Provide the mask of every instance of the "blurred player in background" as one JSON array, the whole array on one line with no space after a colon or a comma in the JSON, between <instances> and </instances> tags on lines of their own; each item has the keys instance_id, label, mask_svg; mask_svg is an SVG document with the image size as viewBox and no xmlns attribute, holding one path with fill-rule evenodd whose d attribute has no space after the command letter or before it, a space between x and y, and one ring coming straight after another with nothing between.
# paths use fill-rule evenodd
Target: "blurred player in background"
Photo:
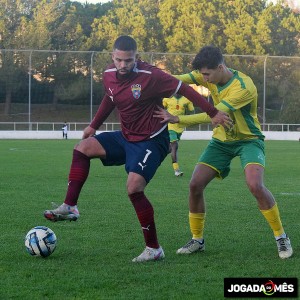
<instances>
[{"instance_id":1,"label":"blurred player in background","mask_svg":"<svg viewBox=\"0 0 300 300\"><path fill-rule=\"evenodd\" d=\"M64 138L67 139L68 131L68 126L66 122L65 122L62 128L63 138L64 140Z\"/></svg>"},{"instance_id":2,"label":"blurred player in background","mask_svg":"<svg viewBox=\"0 0 300 300\"><path fill-rule=\"evenodd\" d=\"M114 43L112 56L113 64L109 65L103 74L103 82L106 93L93 120L89 126L84 129L82 141L74 148L73 157L68 180L68 189L64 203L55 209L45 211L44 216L50 221L75 220L80 216L77 205L80 192L88 176L90 168L90 160L94 158L100 158L104 166L125 165L125 169L128 175L127 180L127 194L134 208L142 229L146 246L145 250L137 257L132 262L143 262L164 259L164 251L158 242L154 217L154 210L150 202L144 193L145 188L153 177L157 169L169 152L169 138L166 124L162 124L159 119L153 118L154 112L158 106L162 108L162 98L170 97L177 93L182 94L210 115L214 124L221 124L225 126L232 122L227 113L220 112L204 98L190 87L174 77L151 65L137 59L137 45L135 40L128 36L120 36ZM121 131L103 132L96 135L96 131L116 108L119 112L121 124ZM116 220L117 226L127 226L120 220Z\"/></svg>"},{"instance_id":3,"label":"blurred player in background","mask_svg":"<svg viewBox=\"0 0 300 300\"><path fill-rule=\"evenodd\" d=\"M163 106L170 114L175 115L184 115L190 113L194 113L194 108L193 103L186 98L178 94L177 94L172 97L163 99ZM175 124L169 123L168 128L170 140L170 147L172 163L175 175L178 177L183 175L183 173L180 169L178 162L178 143L185 128L181 126L177 123Z\"/></svg>"},{"instance_id":4,"label":"blurred player in background","mask_svg":"<svg viewBox=\"0 0 300 300\"><path fill-rule=\"evenodd\" d=\"M192 238L187 244L177 250L177 254L191 254L205 249L203 234L206 213L204 195L205 187L216 177L222 179L229 175L231 160L239 155L244 172L247 185L251 193L256 199L259 208L272 230L276 241L279 257L283 259L288 258L293 254L291 243L283 228L277 204L272 194L265 186L263 182L265 163L264 138L257 115L257 103L258 97L256 87L250 77L238 71L228 68L225 64L223 56L219 48L211 46L205 46L195 57L192 64L194 71L176 77L188 84L195 84L204 86L209 89L217 109L229 113L234 123L230 131L221 126L214 128L213 137L209 144L200 157L193 174L190 183L189 206L189 221ZM183 127L202 123L210 122L209 116L205 113L186 116L172 116L164 110L160 110L155 117L162 117L163 122L179 122ZM253 220L253 226L252 230L255 230L255 220ZM232 197L236 197L233 192ZM260 245L250 245L256 247Z\"/></svg>"}]
</instances>

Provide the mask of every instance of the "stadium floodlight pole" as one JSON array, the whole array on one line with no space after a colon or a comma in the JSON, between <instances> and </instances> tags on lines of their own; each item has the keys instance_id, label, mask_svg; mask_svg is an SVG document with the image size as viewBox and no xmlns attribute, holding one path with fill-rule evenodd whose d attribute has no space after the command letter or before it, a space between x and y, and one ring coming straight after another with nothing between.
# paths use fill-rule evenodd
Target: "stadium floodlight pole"
<instances>
[{"instance_id":1,"label":"stadium floodlight pole","mask_svg":"<svg viewBox=\"0 0 300 300\"><path fill-rule=\"evenodd\" d=\"M267 60L268 56L265 56L264 63L264 80L263 97L263 130L265 130L266 118L266 70Z\"/></svg>"},{"instance_id":2,"label":"stadium floodlight pole","mask_svg":"<svg viewBox=\"0 0 300 300\"><path fill-rule=\"evenodd\" d=\"M28 100L28 130L32 131L31 116L31 83L32 67L32 52L31 50L29 57L29 70L28 75L29 73L29 83Z\"/></svg>"},{"instance_id":3,"label":"stadium floodlight pole","mask_svg":"<svg viewBox=\"0 0 300 300\"><path fill-rule=\"evenodd\" d=\"M90 88L90 122L92 121L93 117L93 64L94 50L91 55L91 64L90 71L91 69L90 73L91 71L90 75L91 77Z\"/></svg>"}]
</instances>

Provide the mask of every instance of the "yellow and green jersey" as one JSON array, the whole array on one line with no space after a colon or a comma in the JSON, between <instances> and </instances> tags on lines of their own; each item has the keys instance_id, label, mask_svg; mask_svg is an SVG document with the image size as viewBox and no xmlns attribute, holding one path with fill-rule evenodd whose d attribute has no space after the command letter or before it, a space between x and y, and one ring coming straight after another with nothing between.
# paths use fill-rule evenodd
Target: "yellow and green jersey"
<instances>
[{"instance_id":1,"label":"yellow and green jersey","mask_svg":"<svg viewBox=\"0 0 300 300\"><path fill-rule=\"evenodd\" d=\"M210 83L205 81L202 74L199 71L195 70L187 74L175 76L186 84L192 84L201 85L209 89L213 101L216 108L222 111L228 112L234 123L234 125L231 130L225 130L223 126L216 127L213 131L213 138L226 142L253 139L264 139L258 119L257 114L257 100L258 102L257 90L251 78L241 72L231 69L229 69L234 75L226 85L222 86ZM181 126L188 126L201 123L208 123L211 121L205 112L191 116L180 116L179 118Z\"/></svg>"},{"instance_id":2,"label":"yellow and green jersey","mask_svg":"<svg viewBox=\"0 0 300 300\"><path fill-rule=\"evenodd\" d=\"M163 101L163 105L164 107L170 114L178 116L179 115L185 115L185 114L194 112L194 108L193 103L186 98L178 94L170 98L164 98ZM175 124L168 123L168 130L172 130L178 133L182 133L184 130L185 126L182 126L177 123Z\"/></svg>"}]
</instances>

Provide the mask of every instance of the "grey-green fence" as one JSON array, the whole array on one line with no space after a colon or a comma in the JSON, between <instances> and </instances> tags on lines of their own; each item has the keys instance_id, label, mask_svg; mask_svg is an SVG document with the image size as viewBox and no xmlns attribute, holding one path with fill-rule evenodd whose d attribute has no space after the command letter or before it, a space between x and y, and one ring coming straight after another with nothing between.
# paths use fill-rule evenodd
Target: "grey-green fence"
<instances>
[{"instance_id":1,"label":"grey-green fence","mask_svg":"<svg viewBox=\"0 0 300 300\"><path fill-rule=\"evenodd\" d=\"M75 51L16 50L2 49L0 53L0 122L25 122L29 124L39 122L90 122L104 94L102 84L102 72L107 64L111 63L111 54L107 52ZM293 124L297 127L300 122L300 57L286 57L239 55L225 55L226 63L229 67L239 70L251 76L257 87L259 96L258 107L259 118L263 126L270 124ZM172 74L181 74L191 71L191 62L195 54L179 53L140 53L141 59L157 66ZM109 117L108 122L117 122L117 114L115 113ZM206 95L207 90L203 89L200 92Z\"/></svg>"}]
</instances>

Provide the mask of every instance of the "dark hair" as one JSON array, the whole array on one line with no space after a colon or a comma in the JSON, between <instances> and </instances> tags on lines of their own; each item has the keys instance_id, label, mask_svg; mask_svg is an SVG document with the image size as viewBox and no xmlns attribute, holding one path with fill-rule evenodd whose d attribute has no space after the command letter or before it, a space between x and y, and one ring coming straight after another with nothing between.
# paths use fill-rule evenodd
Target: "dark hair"
<instances>
[{"instance_id":1,"label":"dark hair","mask_svg":"<svg viewBox=\"0 0 300 300\"><path fill-rule=\"evenodd\" d=\"M113 50L117 50L116 49L123 51L136 51L137 49L137 44L135 40L132 37L124 35L125 36L121 36L116 39L113 46Z\"/></svg>"},{"instance_id":2,"label":"dark hair","mask_svg":"<svg viewBox=\"0 0 300 300\"><path fill-rule=\"evenodd\" d=\"M219 65L224 63L224 59L220 49L218 47L212 46L204 46L195 57L192 63L192 65L193 69L198 70L202 69L203 68L212 69L216 69Z\"/></svg>"}]
</instances>

